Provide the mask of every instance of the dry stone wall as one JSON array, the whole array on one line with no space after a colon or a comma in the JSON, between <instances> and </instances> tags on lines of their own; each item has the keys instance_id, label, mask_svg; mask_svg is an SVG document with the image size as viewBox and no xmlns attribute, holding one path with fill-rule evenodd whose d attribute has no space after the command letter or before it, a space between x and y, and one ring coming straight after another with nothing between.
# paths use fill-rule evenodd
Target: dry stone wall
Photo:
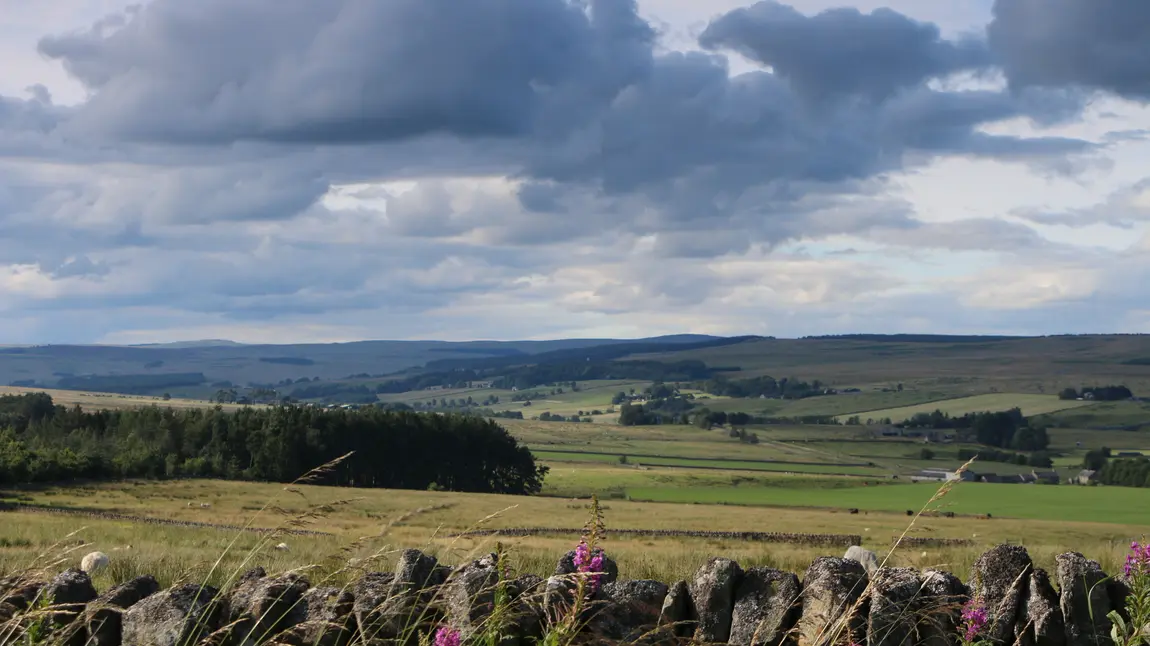
<instances>
[{"instance_id":1,"label":"dry stone wall","mask_svg":"<svg viewBox=\"0 0 1150 646\"><path fill-rule=\"evenodd\" d=\"M1108 611L1122 608L1126 590L1120 579L1110 579L1096 563L1077 553L1059 555L1055 573L1036 568L1024 547L1002 544L981 555L965 583L952 573L899 567L868 569L856 559L824 557L815 560L802 576L765 567L746 568L727 558L712 558L688 581L619 580L617 565L608 559L600 585L583 607L581 643L627 644L723 643L744 646L956 646L962 605L974 595L989 611L988 637L997 644L1028 646L1101 646L1109 641ZM141 576L100 593L85 572L73 568L45 581L13 576L0 580L0 643L58 644L68 646L254 646L276 644L295 646L418 645L420 637L448 625L468 641L490 627L497 597L504 600L499 613L504 627L499 646L525 646L543 637L549 622L571 610L574 594L572 554L562 555L551 578L501 575L494 554L453 568L416 549L402 552L393 571L365 573L345 589L313 585L302 571L272 576L259 567L243 575L227 591L189 583L162 590L153 577ZM27 642L27 632L34 623L39 641Z\"/></svg>"}]
</instances>

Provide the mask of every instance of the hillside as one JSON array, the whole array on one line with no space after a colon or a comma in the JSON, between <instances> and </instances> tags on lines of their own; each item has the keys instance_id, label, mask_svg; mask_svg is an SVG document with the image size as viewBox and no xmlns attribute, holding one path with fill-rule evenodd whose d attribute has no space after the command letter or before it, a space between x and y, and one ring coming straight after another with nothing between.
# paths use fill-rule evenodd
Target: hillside
<instances>
[{"instance_id":1,"label":"hillside","mask_svg":"<svg viewBox=\"0 0 1150 646\"><path fill-rule=\"evenodd\" d=\"M665 345L698 343L717 338L699 335L678 335L636 340L614 339L568 339L545 341L484 341L462 342L421 341L370 341L328 344L248 345L202 342L148 346L56 345L0 348L0 384L83 390L124 390L108 387L107 383L85 381L86 376L114 376L166 375L167 379L142 392L132 386L127 392L153 394L167 391L195 396L205 396L214 383L273 383L304 378L330 380L361 374L384 375L442 360L505 357L527 357L541 353L626 343L647 342Z\"/></svg>"},{"instance_id":2,"label":"hillside","mask_svg":"<svg viewBox=\"0 0 1150 646\"><path fill-rule=\"evenodd\" d=\"M633 355L627 359L639 361L701 361L711 367L728 367L733 378L764 374L820 380L833 386L916 380L953 384L977 379L982 385L1007 384L1012 391L1054 393L1053 385L1093 385L1119 380L1138 392L1150 390L1150 335L1098 335L1030 337L989 337L914 335L861 335L857 336L792 339L759 339L735 346Z\"/></svg>"}]
</instances>

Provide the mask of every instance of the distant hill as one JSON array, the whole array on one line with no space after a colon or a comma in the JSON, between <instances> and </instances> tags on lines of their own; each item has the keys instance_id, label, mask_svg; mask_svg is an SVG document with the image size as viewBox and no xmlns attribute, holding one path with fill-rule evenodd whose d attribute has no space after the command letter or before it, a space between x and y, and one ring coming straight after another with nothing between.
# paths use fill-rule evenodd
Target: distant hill
<instances>
[{"instance_id":1,"label":"distant hill","mask_svg":"<svg viewBox=\"0 0 1150 646\"><path fill-rule=\"evenodd\" d=\"M245 345L231 340L213 339L199 340L175 342L163 343L137 344L132 344L125 347L162 348L173 348L171 349L202 347L233 347Z\"/></svg>"},{"instance_id":2,"label":"distant hill","mask_svg":"<svg viewBox=\"0 0 1150 646\"><path fill-rule=\"evenodd\" d=\"M172 384L173 392L195 397L206 394L225 381L241 386L250 383L275 383L287 379L339 379L358 374L390 374L441 360L523 357L548 352L624 344L649 342L661 349L721 338L702 335L677 335L643 339L565 339L538 341L369 341L327 344L251 345L215 340L129 346L93 345L53 345L0 347L0 384L35 387L94 388L110 380L94 378L117 377L111 383L131 384L131 392L140 392L141 376L156 375L158 383ZM188 384L193 375L203 375L203 383L198 386Z\"/></svg>"}]
</instances>

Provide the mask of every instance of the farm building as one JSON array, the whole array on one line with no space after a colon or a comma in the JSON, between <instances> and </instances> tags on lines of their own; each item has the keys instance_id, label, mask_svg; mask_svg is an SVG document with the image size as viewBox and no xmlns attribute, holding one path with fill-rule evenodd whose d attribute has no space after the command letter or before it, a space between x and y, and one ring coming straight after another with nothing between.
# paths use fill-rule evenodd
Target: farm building
<instances>
[{"instance_id":1,"label":"farm building","mask_svg":"<svg viewBox=\"0 0 1150 646\"><path fill-rule=\"evenodd\" d=\"M1034 470L1031 475L1035 478L1036 481L1040 481L1047 484L1060 484L1060 477L1056 471L1048 470Z\"/></svg>"},{"instance_id":2,"label":"farm building","mask_svg":"<svg viewBox=\"0 0 1150 646\"><path fill-rule=\"evenodd\" d=\"M1092 483L1097 482L1098 478L1097 471L1093 470L1081 470L1075 479L1078 485L1088 485Z\"/></svg>"},{"instance_id":3,"label":"farm building","mask_svg":"<svg viewBox=\"0 0 1150 646\"><path fill-rule=\"evenodd\" d=\"M960 480L973 482L978 478L973 472L965 471L961 473L957 473L941 469L926 469L918 472L910 477L913 482L943 482Z\"/></svg>"}]
</instances>

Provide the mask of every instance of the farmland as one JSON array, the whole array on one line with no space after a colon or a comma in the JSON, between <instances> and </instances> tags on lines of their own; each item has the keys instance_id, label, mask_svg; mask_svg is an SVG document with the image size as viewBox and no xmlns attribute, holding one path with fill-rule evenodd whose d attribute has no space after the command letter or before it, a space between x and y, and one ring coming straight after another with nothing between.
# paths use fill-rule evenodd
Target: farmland
<instances>
[{"instance_id":1,"label":"farmland","mask_svg":"<svg viewBox=\"0 0 1150 646\"><path fill-rule=\"evenodd\" d=\"M262 526L291 523L331 533L334 537L290 537L291 554L273 552L253 535L203 528L176 528L94 517L64 517L25 511L8 512L14 520L0 527L0 569L16 567L75 531L125 563L109 577L149 570L168 580L209 575L199 564L189 571L180 564L210 562L236 540L223 565L239 567L248 550L257 550L259 563L275 568L312 564L336 571L335 557L390 559L397 547L423 547L454 563L492 545L489 539L451 537L472 527L581 527L592 493L606 501L609 528L859 534L869 548L882 549L907 527L906 510L919 510L936 491L935 484L909 484L907 476L923 469L955 470L965 462L958 452L982 449L968 437L939 439L895 432L885 425L845 425L847 418L900 420L920 412L944 411L952 416L1019 407L1033 424L1047 427L1050 457L1064 481L1080 471L1086 451L1103 447L1126 451L1150 450L1150 403L1143 401L1089 402L1062 400L1053 394L1062 388L1123 382L1142 396L1150 387L1150 366L1129 359L1150 356L1150 344L1140 337L1086 337L942 343L832 339L747 341L738 345L629 356L619 361L699 358L729 380L766 375L819 381L838 392L796 399L718 396L681 383L680 394L693 396L694 409L762 416L758 423L621 426L612 400L618 392L642 394L652 379L586 379L519 388L465 388L438 386L395 393L367 390L369 401L458 412L468 410L467 400L492 402L491 411L520 411L526 418L497 421L549 468L540 497L516 497L438 492L298 487L207 480L24 487L7 492L7 499L175 520ZM923 517L913 525L911 536L969 539L973 545L901 552L896 562L964 569L993 541L1023 542L1044 564L1065 548L1085 551L1113 567L1126 540L1150 530L1150 489L1007 484L961 483L932 507L957 513L959 518ZM626 577L682 578L708 557L722 553L748 565L765 564L797 570L829 549L792 545L755 545L732 540L620 535L610 541ZM57 404L86 408L186 407L216 406L202 398L47 389ZM544 575L575 536L525 536L499 539L511 546L522 569ZM1029 474L1034 468L1015 463L977 461L969 468L976 473ZM259 360L255 350L259 370L302 375L316 366ZM378 386L381 377L326 378L343 370L327 365L322 383ZM540 420L545 413L595 421L578 423ZM468 352L454 345L447 357L463 362ZM304 357L304 352L280 347L277 357ZM261 509L271 500L286 516ZM6 394L45 389L8 387Z\"/></svg>"},{"instance_id":2,"label":"farmland","mask_svg":"<svg viewBox=\"0 0 1150 646\"><path fill-rule=\"evenodd\" d=\"M957 417L972 413L1002 411L1017 407L1021 409L1023 415L1028 417L1041 415L1093 405L1095 402L1068 400L1062 400L1053 395L1019 394L1007 394L988 394L941 400L915 405L884 409L864 411L857 414L864 419L890 419L897 423L921 413L930 413L937 410L952 417ZM846 421L847 416L839 415L839 421Z\"/></svg>"},{"instance_id":3,"label":"farmland","mask_svg":"<svg viewBox=\"0 0 1150 646\"><path fill-rule=\"evenodd\" d=\"M454 533L479 528L554 526L580 528L587 516L585 501L556 497L523 497L429 492L362 490L207 481L186 482L133 482L40 489L19 494L23 502L105 510L148 517L259 527L294 526L331 532L331 537L292 536L261 541L256 535L222 530L145 525L119 520L65 517L29 512L5 512L10 520L0 530L0 570L27 567L41 551L60 555L66 563L79 557L65 546L78 538L111 555L114 565L104 576L111 582L142 572L153 572L164 582L210 579L257 562L272 570L312 565L317 572L338 571L349 558L366 559L385 568L400 547L421 547L455 564L492 547L497 539L509 547L520 570L548 574L557 556L568 549L577 536L532 536L508 538L453 538ZM672 580L686 576L711 556L722 553L747 565L770 565L801 572L812 559L835 549L784 544L763 545L724 539L660 538L610 535L610 528L754 531L859 534L866 546L882 551L909 526L905 513L877 511L851 516L839 508L767 507L611 501L604 503L608 527L607 549L619 562L623 576ZM1048 499L1041 506L1047 519L920 517L911 530L910 536L970 539L970 546L900 550L893 559L898 564L947 567L963 573L986 547L1002 540L1025 544L1042 566L1052 566L1054 554L1071 549L1087 552L1113 571L1129 538L1146 532L1131 515L1108 517L1105 522L1065 518ZM865 508L902 506L921 508L933 492L933 488L893 484L871 490L812 484L811 478L775 477L755 489L794 495L810 504L842 499ZM975 507L994 498L1000 506L1024 508L1027 494L1042 488L1026 487L963 499L966 484L960 484L940 502ZM276 552L270 545L285 539L292 551ZM697 486L685 490L698 498L709 487ZM210 573L212 561L222 556L220 567ZM1145 500L1130 498L1123 503L1138 504Z\"/></svg>"}]
</instances>

